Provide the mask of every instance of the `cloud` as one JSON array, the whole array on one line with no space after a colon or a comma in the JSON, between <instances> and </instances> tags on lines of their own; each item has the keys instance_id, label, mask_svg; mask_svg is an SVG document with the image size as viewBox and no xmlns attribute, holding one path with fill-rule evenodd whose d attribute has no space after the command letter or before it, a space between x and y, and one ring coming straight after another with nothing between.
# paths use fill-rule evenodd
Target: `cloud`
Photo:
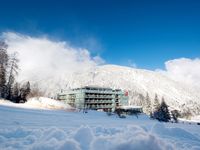
<instances>
[{"instance_id":1,"label":"cloud","mask_svg":"<svg viewBox=\"0 0 200 150\"><path fill-rule=\"evenodd\" d=\"M174 80L178 81L185 84L192 85L194 87L199 87L200 89L200 58L191 59L187 58L180 58L178 59L170 60L166 62L165 63L165 70L156 70L158 71L165 74L166 75Z\"/></svg>"},{"instance_id":2,"label":"cloud","mask_svg":"<svg viewBox=\"0 0 200 150\"><path fill-rule=\"evenodd\" d=\"M58 79L68 74L72 74L76 72L81 72L93 68L98 65L104 62L102 58L98 56L92 57L87 49L81 48L75 48L69 45L68 42L62 41L53 41L44 36L34 37L17 33L10 32L6 32L2 34L2 38L6 41L9 46L8 51L10 54L17 50L18 54L19 61L20 59L19 65L20 69L19 76L19 80L42 80L53 77Z\"/></svg>"},{"instance_id":3,"label":"cloud","mask_svg":"<svg viewBox=\"0 0 200 150\"><path fill-rule=\"evenodd\" d=\"M52 94L52 90L57 89L63 88L65 86L64 82L70 78L68 77L73 78L73 73L81 73L93 69L97 66L104 63L104 60L99 56L91 56L90 51L86 49L82 48L72 47L68 42L64 41L60 41L50 40L47 36L43 36L35 37L17 33L11 32L5 32L0 36L9 44L8 51L9 53L13 53L15 50L19 53L18 57L20 61L19 64L20 69L19 74L18 81L27 81L36 82L41 81L43 82L38 82L44 85L39 87L43 88L47 88ZM166 75L172 79L195 87L200 87L200 58L193 59L183 58L166 61L165 64L165 70L156 70ZM133 61L129 59L128 62L129 66L135 68L137 67Z\"/></svg>"}]
</instances>

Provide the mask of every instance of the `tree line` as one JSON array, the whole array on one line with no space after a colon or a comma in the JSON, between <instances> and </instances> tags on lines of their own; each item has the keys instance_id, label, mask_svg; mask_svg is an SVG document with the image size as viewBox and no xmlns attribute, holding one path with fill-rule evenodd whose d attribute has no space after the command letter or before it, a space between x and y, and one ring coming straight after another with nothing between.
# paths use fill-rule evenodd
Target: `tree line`
<instances>
[{"instance_id":1,"label":"tree line","mask_svg":"<svg viewBox=\"0 0 200 150\"><path fill-rule=\"evenodd\" d=\"M16 103L22 102L26 102L27 101L27 97L31 91L29 82L27 82L21 85L16 81L16 78L18 74L19 69L18 62L19 64L19 60L17 57L17 52L15 52L12 54L8 54L7 50L8 46L5 42L0 41L0 98L6 99Z\"/></svg>"},{"instance_id":2,"label":"tree line","mask_svg":"<svg viewBox=\"0 0 200 150\"><path fill-rule=\"evenodd\" d=\"M160 121L166 122L170 122L168 121L173 120L175 122L179 121L177 119L180 115L178 111L176 110L169 111L168 107L169 107L166 103L164 99L164 97L162 97L161 104L158 98L158 96L156 93L155 96L154 101L151 105L151 101L149 96L147 92L145 99L144 100L143 106L143 110L146 114L151 115L149 116L153 119L156 119Z\"/></svg>"}]
</instances>

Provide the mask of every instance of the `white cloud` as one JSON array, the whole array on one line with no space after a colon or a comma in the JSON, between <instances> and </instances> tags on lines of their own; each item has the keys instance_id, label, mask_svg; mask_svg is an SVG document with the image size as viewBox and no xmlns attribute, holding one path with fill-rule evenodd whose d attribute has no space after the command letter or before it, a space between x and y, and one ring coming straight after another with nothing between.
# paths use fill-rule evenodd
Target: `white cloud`
<instances>
[{"instance_id":1,"label":"white cloud","mask_svg":"<svg viewBox=\"0 0 200 150\"><path fill-rule=\"evenodd\" d=\"M44 88L47 86L52 89L60 88L61 85L65 86L64 83L67 79L69 77L75 73L79 73L94 68L100 64L104 63L104 61L101 57L97 56L92 57L87 49L81 48L75 48L71 46L65 41L53 41L44 36L34 37L17 33L9 32L4 32L1 37L5 39L9 46L8 51L10 53L17 51L19 54L20 64L19 62L20 69L19 76L19 80L40 81L49 81L49 83L42 82ZM200 87L200 58L193 59L183 58L178 59L170 60L165 63L166 70L158 70L168 76L174 80L197 87ZM135 68L137 67L132 60L128 60L129 66ZM47 80L51 78L53 80Z\"/></svg>"},{"instance_id":2,"label":"white cloud","mask_svg":"<svg viewBox=\"0 0 200 150\"><path fill-rule=\"evenodd\" d=\"M99 56L91 57L90 53L87 49L79 48L75 48L71 46L66 42L62 41L54 41L50 40L46 37L33 37L16 33L11 32L7 32L2 34L2 36L5 40L9 46L8 51L10 54L16 51L20 54L18 56L20 61L19 65L21 70L19 74L19 80L42 80L48 78L54 77L55 78L59 78L67 74L84 71L90 69L103 62L105 62Z\"/></svg>"},{"instance_id":3,"label":"white cloud","mask_svg":"<svg viewBox=\"0 0 200 150\"><path fill-rule=\"evenodd\" d=\"M166 62L165 63L166 70L158 70L161 72L165 74L171 78L182 83L183 83L194 86L195 87L200 87L200 58L191 59L187 58L180 58L178 59L170 60Z\"/></svg>"}]
</instances>

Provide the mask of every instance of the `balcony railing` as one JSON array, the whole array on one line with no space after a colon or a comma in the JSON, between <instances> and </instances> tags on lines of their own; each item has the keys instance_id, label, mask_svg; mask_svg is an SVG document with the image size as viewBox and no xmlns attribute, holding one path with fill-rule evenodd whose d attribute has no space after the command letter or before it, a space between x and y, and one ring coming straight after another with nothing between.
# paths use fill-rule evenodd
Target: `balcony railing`
<instances>
[{"instance_id":1,"label":"balcony railing","mask_svg":"<svg viewBox=\"0 0 200 150\"><path fill-rule=\"evenodd\" d=\"M86 108L99 109L109 108L113 108L113 106L112 105L90 105L85 107L88 107Z\"/></svg>"},{"instance_id":2,"label":"balcony railing","mask_svg":"<svg viewBox=\"0 0 200 150\"><path fill-rule=\"evenodd\" d=\"M113 94L116 93L112 91L108 91L96 90L82 90L82 92L87 93L100 93L104 94L103 93L109 94Z\"/></svg>"},{"instance_id":3,"label":"balcony railing","mask_svg":"<svg viewBox=\"0 0 200 150\"><path fill-rule=\"evenodd\" d=\"M88 104L97 103L113 103L113 101L111 100L86 100L85 103L90 103Z\"/></svg>"},{"instance_id":4,"label":"balcony railing","mask_svg":"<svg viewBox=\"0 0 200 150\"><path fill-rule=\"evenodd\" d=\"M111 99L115 97L112 96L108 96L100 95L86 95L85 98L107 98Z\"/></svg>"}]
</instances>

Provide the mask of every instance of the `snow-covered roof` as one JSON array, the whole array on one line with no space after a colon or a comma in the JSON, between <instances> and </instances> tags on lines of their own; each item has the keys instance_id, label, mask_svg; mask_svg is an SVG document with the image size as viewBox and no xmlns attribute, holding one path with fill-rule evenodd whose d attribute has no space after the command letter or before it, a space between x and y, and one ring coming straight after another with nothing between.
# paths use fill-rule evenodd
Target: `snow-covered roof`
<instances>
[{"instance_id":1,"label":"snow-covered roof","mask_svg":"<svg viewBox=\"0 0 200 150\"><path fill-rule=\"evenodd\" d=\"M141 109L143 107L141 106L130 105L128 106L121 106L118 108L127 109Z\"/></svg>"}]
</instances>

